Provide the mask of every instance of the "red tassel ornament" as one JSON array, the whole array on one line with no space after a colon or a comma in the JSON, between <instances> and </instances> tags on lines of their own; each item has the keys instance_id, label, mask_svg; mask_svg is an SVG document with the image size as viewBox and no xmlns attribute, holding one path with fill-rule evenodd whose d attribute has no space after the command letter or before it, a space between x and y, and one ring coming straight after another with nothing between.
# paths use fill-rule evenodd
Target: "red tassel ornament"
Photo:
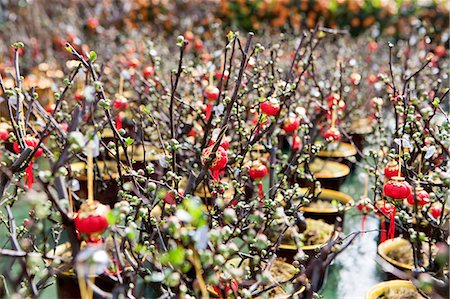
<instances>
[{"instance_id":1,"label":"red tassel ornament","mask_svg":"<svg viewBox=\"0 0 450 299\"><path fill-rule=\"evenodd\" d=\"M210 85L205 89L204 94L205 97L208 102L205 114L206 120L209 120L212 110L214 103L219 97L220 93L220 90L216 87L212 85Z\"/></svg>"},{"instance_id":2,"label":"red tassel ornament","mask_svg":"<svg viewBox=\"0 0 450 299\"><path fill-rule=\"evenodd\" d=\"M212 160L208 168L211 173L212 177L215 182L219 181L219 174L221 170L225 168L228 162L228 159L226 150L221 146L219 146L215 154L215 156ZM214 146L215 145L210 145L205 149L203 150L201 158L202 163L204 166L209 157Z\"/></svg>"},{"instance_id":3,"label":"red tassel ornament","mask_svg":"<svg viewBox=\"0 0 450 299\"><path fill-rule=\"evenodd\" d=\"M250 178L258 183L258 195L261 201L263 199L264 195L262 181L267 174L268 174L268 170L266 166L262 163L258 161L255 161L251 163L249 171Z\"/></svg>"},{"instance_id":4,"label":"red tassel ornament","mask_svg":"<svg viewBox=\"0 0 450 299\"><path fill-rule=\"evenodd\" d=\"M384 200L381 200L377 202L376 207L377 211L376 214L381 217L381 234L380 241L381 243L388 239L390 239L394 238L395 234L395 223L396 207L392 204L388 203ZM390 221L388 230L386 232L386 228L385 217L389 217L389 221Z\"/></svg>"},{"instance_id":5,"label":"red tassel ornament","mask_svg":"<svg viewBox=\"0 0 450 299\"><path fill-rule=\"evenodd\" d=\"M358 211L362 213L361 230L363 233L365 230L365 221L366 223L368 212L369 214L372 208L370 204L370 199L366 197L362 196L356 207L357 207Z\"/></svg>"},{"instance_id":6,"label":"red tassel ornament","mask_svg":"<svg viewBox=\"0 0 450 299\"><path fill-rule=\"evenodd\" d=\"M34 183L33 168L33 163L31 160L26 169L24 180L24 184L25 184L30 188L32 188L33 183ZM26 145L34 150L38 144L38 140L36 138L32 137L27 137L25 140ZM40 148L35 153L33 158L37 158L41 156L43 154L43 150L44 149ZM14 142L13 147L13 148L16 153L20 153L21 151L17 142Z\"/></svg>"}]
</instances>

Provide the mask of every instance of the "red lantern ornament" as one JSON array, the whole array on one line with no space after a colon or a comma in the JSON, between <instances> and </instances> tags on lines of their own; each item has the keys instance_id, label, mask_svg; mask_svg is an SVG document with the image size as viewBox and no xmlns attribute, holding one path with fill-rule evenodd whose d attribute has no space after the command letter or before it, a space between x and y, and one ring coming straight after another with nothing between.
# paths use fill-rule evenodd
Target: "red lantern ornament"
<instances>
[{"instance_id":1,"label":"red lantern ornament","mask_svg":"<svg viewBox=\"0 0 450 299\"><path fill-rule=\"evenodd\" d=\"M86 25L90 30L95 31L99 25L99 21L95 18L91 17L93 18L89 18L86 22Z\"/></svg>"},{"instance_id":2,"label":"red lantern ornament","mask_svg":"<svg viewBox=\"0 0 450 299\"><path fill-rule=\"evenodd\" d=\"M284 120L283 128L286 133L290 134L295 132L298 128L300 124L300 121L297 116L290 116Z\"/></svg>"},{"instance_id":3,"label":"red lantern ornament","mask_svg":"<svg viewBox=\"0 0 450 299\"><path fill-rule=\"evenodd\" d=\"M399 165L397 161L395 160L391 160L386 166L384 169L384 174L387 179L390 179L396 176L402 176L401 171L399 174Z\"/></svg>"},{"instance_id":4,"label":"red lantern ornament","mask_svg":"<svg viewBox=\"0 0 450 299\"><path fill-rule=\"evenodd\" d=\"M280 109L280 105L278 99L274 97L269 97L268 100L261 103L260 106L263 113L270 116L276 116L278 113Z\"/></svg>"},{"instance_id":5,"label":"red lantern ornament","mask_svg":"<svg viewBox=\"0 0 450 299\"><path fill-rule=\"evenodd\" d=\"M208 168L214 181L218 182L219 180L219 174L221 170L225 168L228 162L228 159L226 150L221 146L219 146L216 151L215 156L212 160ZM215 145L211 145L204 149L202 153L201 160L202 164L205 165L211 153L214 146Z\"/></svg>"},{"instance_id":6,"label":"red lantern ornament","mask_svg":"<svg viewBox=\"0 0 450 299\"><path fill-rule=\"evenodd\" d=\"M365 223L367 219L367 215L369 214L372 209L369 198L364 196L361 196L360 200L356 206L359 212L363 213L362 217L361 230L363 233L365 229Z\"/></svg>"},{"instance_id":7,"label":"red lantern ornament","mask_svg":"<svg viewBox=\"0 0 450 299\"><path fill-rule=\"evenodd\" d=\"M24 184L25 184L31 189L34 182L33 169L33 161L30 161L26 169L25 177L24 180ZM27 146L33 148L33 152L39 143L37 139L33 137L28 137L24 140ZM33 158L37 158L40 157L43 153L43 149L39 147L36 151ZM21 151L17 142L15 142L14 141L13 148L16 153L20 153Z\"/></svg>"},{"instance_id":8,"label":"red lantern ornament","mask_svg":"<svg viewBox=\"0 0 450 299\"><path fill-rule=\"evenodd\" d=\"M8 131L6 130L0 130L0 140L5 141L7 141L8 140L10 135Z\"/></svg>"},{"instance_id":9,"label":"red lantern ornament","mask_svg":"<svg viewBox=\"0 0 450 299\"><path fill-rule=\"evenodd\" d=\"M395 176L396 177L392 177L389 181L385 183L383 189L385 196L389 197L395 200L402 200L410 196L411 192L411 186L407 183L403 177Z\"/></svg>"},{"instance_id":10,"label":"red lantern ornament","mask_svg":"<svg viewBox=\"0 0 450 299\"><path fill-rule=\"evenodd\" d=\"M145 79L148 79L154 75L154 70L153 66L148 66L144 68L143 73Z\"/></svg>"},{"instance_id":11,"label":"red lantern ornament","mask_svg":"<svg viewBox=\"0 0 450 299\"><path fill-rule=\"evenodd\" d=\"M211 116L212 108L214 104L214 102L218 99L220 94L220 90L216 87L212 85L210 85L205 89L204 94L208 102L205 114L206 120L209 120L210 116Z\"/></svg>"},{"instance_id":12,"label":"red lantern ornament","mask_svg":"<svg viewBox=\"0 0 450 299\"><path fill-rule=\"evenodd\" d=\"M258 183L258 194L261 202L264 196L262 181L264 178L268 173L268 168L264 164L259 161L253 161L250 165L249 174L250 178Z\"/></svg>"},{"instance_id":13,"label":"red lantern ornament","mask_svg":"<svg viewBox=\"0 0 450 299\"><path fill-rule=\"evenodd\" d=\"M433 205L430 209L431 216L435 219L438 219L441 215L442 211L442 207L439 205Z\"/></svg>"},{"instance_id":14,"label":"red lantern ornament","mask_svg":"<svg viewBox=\"0 0 450 299\"><path fill-rule=\"evenodd\" d=\"M90 202L86 201L87 202L83 202L80 208L74 219L75 228L81 235L86 237L86 243L97 243L102 242L101 238L101 234L106 230L108 226L108 222L106 216L109 211L109 207L100 203L97 201Z\"/></svg>"},{"instance_id":15,"label":"red lantern ornament","mask_svg":"<svg viewBox=\"0 0 450 299\"><path fill-rule=\"evenodd\" d=\"M381 234L380 241L381 243L387 240L387 239L391 239L394 238L395 234L395 222L396 208L393 204L385 202L387 201L385 200L381 200L376 203L376 215L380 216L381 218ZM386 230L386 222L385 217L389 217L389 228L387 232Z\"/></svg>"},{"instance_id":16,"label":"red lantern ornament","mask_svg":"<svg viewBox=\"0 0 450 299\"><path fill-rule=\"evenodd\" d=\"M324 138L332 142L337 142L341 140L342 136L340 132L337 128L333 127L330 127L324 134Z\"/></svg>"},{"instance_id":17,"label":"red lantern ornament","mask_svg":"<svg viewBox=\"0 0 450 299\"><path fill-rule=\"evenodd\" d=\"M430 201L430 197L427 191L422 188L423 187L418 186L415 190L415 194L417 199L417 205L419 206L423 206L429 203ZM412 193L407 197L407 201L410 205L414 205L415 200L414 199L414 194Z\"/></svg>"},{"instance_id":18,"label":"red lantern ornament","mask_svg":"<svg viewBox=\"0 0 450 299\"><path fill-rule=\"evenodd\" d=\"M116 125L116 129L119 130L123 128L122 117L122 111L126 110L129 106L128 100L124 97L122 96L118 96L115 100L113 104L114 108L120 111L117 114L115 121Z\"/></svg>"}]
</instances>

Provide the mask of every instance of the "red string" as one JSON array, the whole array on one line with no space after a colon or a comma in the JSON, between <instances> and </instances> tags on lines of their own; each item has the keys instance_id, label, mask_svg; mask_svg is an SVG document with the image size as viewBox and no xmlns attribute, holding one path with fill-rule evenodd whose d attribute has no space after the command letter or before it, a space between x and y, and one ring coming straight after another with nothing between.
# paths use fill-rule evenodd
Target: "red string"
<instances>
[{"instance_id":1,"label":"red string","mask_svg":"<svg viewBox=\"0 0 450 299\"><path fill-rule=\"evenodd\" d=\"M213 104L212 103L208 103L206 107L206 120L210 120L208 119L210 118L213 106Z\"/></svg>"},{"instance_id":2,"label":"red string","mask_svg":"<svg viewBox=\"0 0 450 299\"><path fill-rule=\"evenodd\" d=\"M395 208L391 211L390 212L390 221L388 233L388 239L390 239L394 238L395 234L395 223L396 207L393 207Z\"/></svg>"},{"instance_id":3,"label":"red string","mask_svg":"<svg viewBox=\"0 0 450 299\"><path fill-rule=\"evenodd\" d=\"M386 241L387 237L386 230L385 217L381 217L381 234L380 243L384 243L382 242Z\"/></svg>"},{"instance_id":4,"label":"red string","mask_svg":"<svg viewBox=\"0 0 450 299\"><path fill-rule=\"evenodd\" d=\"M115 120L116 124L116 129L119 130L123 128L122 120L120 111L117 115Z\"/></svg>"},{"instance_id":5,"label":"red string","mask_svg":"<svg viewBox=\"0 0 450 299\"><path fill-rule=\"evenodd\" d=\"M365 224L367 217L366 213L365 215L364 213L362 217L361 229L364 234L365 228Z\"/></svg>"},{"instance_id":6,"label":"red string","mask_svg":"<svg viewBox=\"0 0 450 299\"><path fill-rule=\"evenodd\" d=\"M263 187L263 186L262 182L259 182L258 185L258 190L259 198L262 200L264 196Z\"/></svg>"},{"instance_id":7,"label":"red string","mask_svg":"<svg viewBox=\"0 0 450 299\"><path fill-rule=\"evenodd\" d=\"M24 184L28 185L28 189L29 187L31 189L34 182L33 171L33 162L30 162L26 169L26 171L24 179Z\"/></svg>"}]
</instances>

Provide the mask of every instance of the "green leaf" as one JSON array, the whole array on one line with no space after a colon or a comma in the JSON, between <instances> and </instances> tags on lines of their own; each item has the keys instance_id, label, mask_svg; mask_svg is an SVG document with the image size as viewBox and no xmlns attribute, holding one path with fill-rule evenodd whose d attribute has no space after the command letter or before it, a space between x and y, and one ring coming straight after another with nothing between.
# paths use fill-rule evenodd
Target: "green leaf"
<instances>
[{"instance_id":1,"label":"green leaf","mask_svg":"<svg viewBox=\"0 0 450 299\"><path fill-rule=\"evenodd\" d=\"M90 51L89 56L91 62L95 61L97 59L97 55L95 51Z\"/></svg>"},{"instance_id":2,"label":"green leaf","mask_svg":"<svg viewBox=\"0 0 450 299\"><path fill-rule=\"evenodd\" d=\"M125 140L126 145L129 146L133 144L134 141L135 140L130 137L127 137Z\"/></svg>"},{"instance_id":3,"label":"green leaf","mask_svg":"<svg viewBox=\"0 0 450 299\"><path fill-rule=\"evenodd\" d=\"M185 261L185 251L183 247L177 246L177 247L170 250L166 253L162 255L160 259L161 263L169 263L173 265L174 266L178 266L182 265Z\"/></svg>"}]
</instances>

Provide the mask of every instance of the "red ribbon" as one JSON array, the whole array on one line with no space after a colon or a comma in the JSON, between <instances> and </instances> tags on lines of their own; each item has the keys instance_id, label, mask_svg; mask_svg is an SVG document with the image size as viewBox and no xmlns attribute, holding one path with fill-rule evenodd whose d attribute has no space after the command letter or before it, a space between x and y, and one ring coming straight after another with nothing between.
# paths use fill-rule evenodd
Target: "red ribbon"
<instances>
[{"instance_id":1,"label":"red ribbon","mask_svg":"<svg viewBox=\"0 0 450 299\"><path fill-rule=\"evenodd\" d=\"M206 120L210 120L208 119L210 118L213 106L213 104L212 103L208 103L206 107L206 113L205 111L206 116Z\"/></svg>"},{"instance_id":2,"label":"red ribbon","mask_svg":"<svg viewBox=\"0 0 450 299\"><path fill-rule=\"evenodd\" d=\"M362 217L361 228L361 229L364 234L365 228L365 223L367 219L367 214L364 213Z\"/></svg>"},{"instance_id":3,"label":"red ribbon","mask_svg":"<svg viewBox=\"0 0 450 299\"><path fill-rule=\"evenodd\" d=\"M33 169L33 163L31 160L30 162L26 169L24 180L24 184L25 184L31 189L34 182Z\"/></svg>"},{"instance_id":4,"label":"red ribbon","mask_svg":"<svg viewBox=\"0 0 450 299\"><path fill-rule=\"evenodd\" d=\"M381 234L380 243L384 243L382 242L386 241L387 237L386 229L385 218L386 217L382 216L381 223Z\"/></svg>"},{"instance_id":5,"label":"red ribbon","mask_svg":"<svg viewBox=\"0 0 450 299\"><path fill-rule=\"evenodd\" d=\"M390 219L390 221L388 233L388 239L390 239L394 238L395 234L395 223L396 207L394 207L394 209L390 211L389 215Z\"/></svg>"},{"instance_id":6,"label":"red ribbon","mask_svg":"<svg viewBox=\"0 0 450 299\"><path fill-rule=\"evenodd\" d=\"M121 116L121 112L119 112L116 117L116 121L115 119L116 125L116 129L119 130L123 128L122 120Z\"/></svg>"}]
</instances>

